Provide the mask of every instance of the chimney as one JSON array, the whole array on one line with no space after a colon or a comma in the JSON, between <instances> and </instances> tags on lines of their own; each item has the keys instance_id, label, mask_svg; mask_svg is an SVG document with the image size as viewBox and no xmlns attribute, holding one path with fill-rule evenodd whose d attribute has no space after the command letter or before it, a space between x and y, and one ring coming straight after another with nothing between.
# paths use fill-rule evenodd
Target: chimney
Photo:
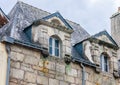
<instances>
[{"instance_id":1,"label":"chimney","mask_svg":"<svg viewBox=\"0 0 120 85\"><path fill-rule=\"evenodd\" d=\"M120 7L118 7L118 12L120 12Z\"/></svg>"}]
</instances>

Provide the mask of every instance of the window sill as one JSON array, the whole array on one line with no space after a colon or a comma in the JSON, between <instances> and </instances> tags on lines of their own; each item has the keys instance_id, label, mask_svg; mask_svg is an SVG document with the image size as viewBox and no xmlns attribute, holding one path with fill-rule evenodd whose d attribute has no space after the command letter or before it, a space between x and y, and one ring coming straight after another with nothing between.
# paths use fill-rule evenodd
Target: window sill
<instances>
[{"instance_id":1,"label":"window sill","mask_svg":"<svg viewBox=\"0 0 120 85\"><path fill-rule=\"evenodd\" d=\"M64 63L64 58L55 56L48 55L50 56L48 57L50 61L54 61L60 63Z\"/></svg>"}]
</instances>

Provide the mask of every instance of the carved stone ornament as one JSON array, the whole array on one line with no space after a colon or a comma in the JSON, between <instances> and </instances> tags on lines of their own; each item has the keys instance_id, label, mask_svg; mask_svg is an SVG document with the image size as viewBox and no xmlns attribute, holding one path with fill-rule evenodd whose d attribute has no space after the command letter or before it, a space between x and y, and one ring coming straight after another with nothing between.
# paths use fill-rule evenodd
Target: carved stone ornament
<instances>
[{"instance_id":1,"label":"carved stone ornament","mask_svg":"<svg viewBox=\"0 0 120 85\"><path fill-rule=\"evenodd\" d=\"M115 71L114 69L113 74L115 78L119 78L120 76L118 72L119 71Z\"/></svg>"},{"instance_id":2,"label":"carved stone ornament","mask_svg":"<svg viewBox=\"0 0 120 85\"><path fill-rule=\"evenodd\" d=\"M101 69L98 65L95 69L96 74L97 73L100 73L101 71Z\"/></svg>"},{"instance_id":3,"label":"carved stone ornament","mask_svg":"<svg viewBox=\"0 0 120 85\"><path fill-rule=\"evenodd\" d=\"M72 60L70 55L66 54L65 55L64 60L67 65L70 64Z\"/></svg>"}]
</instances>

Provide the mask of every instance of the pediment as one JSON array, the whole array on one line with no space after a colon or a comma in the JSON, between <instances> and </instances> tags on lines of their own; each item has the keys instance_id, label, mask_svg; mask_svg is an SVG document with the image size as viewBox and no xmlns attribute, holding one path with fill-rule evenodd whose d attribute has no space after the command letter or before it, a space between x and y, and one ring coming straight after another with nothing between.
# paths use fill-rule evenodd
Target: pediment
<instances>
[{"instance_id":1,"label":"pediment","mask_svg":"<svg viewBox=\"0 0 120 85\"><path fill-rule=\"evenodd\" d=\"M108 31L103 31L95 35L94 36L94 37L102 41L112 44L117 46L116 42L115 42L111 36L106 32Z\"/></svg>"},{"instance_id":2,"label":"pediment","mask_svg":"<svg viewBox=\"0 0 120 85\"><path fill-rule=\"evenodd\" d=\"M55 12L55 13L49 15L43 18L45 20L49 22L51 22L55 24L56 24L67 27L67 28L72 29L72 28L69 24L62 16L59 12Z\"/></svg>"}]
</instances>

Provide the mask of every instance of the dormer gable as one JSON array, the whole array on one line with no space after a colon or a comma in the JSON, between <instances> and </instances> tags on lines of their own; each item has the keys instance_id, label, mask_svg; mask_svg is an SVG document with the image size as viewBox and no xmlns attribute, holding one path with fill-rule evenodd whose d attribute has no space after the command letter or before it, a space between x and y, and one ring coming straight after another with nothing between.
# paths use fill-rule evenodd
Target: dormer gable
<instances>
[{"instance_id":1,"label":"dormer gable","mask_svg":"<svg viewBox=\"0 0 120 85\"><path fill-rule=\"evenodd\" d=\"M45 20L52 23L59 25L64 26L70 29L72 29L72 28L69 24L62 16L59 12L55 12L55 13L49 15L43 18L43 20Z\"/></svg>"},{"instance_id":2,"label":"dormer gable","mask_svg":"<svg viewBox=\"0 0 120 85\"><path fill-rule=\"evenodd\" d=\"M0 29L2 27L9 22L9 19L8 18L2 10L0 7Z\"/></svg>"},{"instance_id":3,"label":"dormer gable","mask_svg":"<svg viewBox=\"0 0 120 85\"><path fill-rule=\"evenodd\" d=\"M105 42L109 43L110 44L114 44L112 45L118 46L116 42L114 40L105 29L104 31L102 31L92 36L93 37Z\"/></svg>"}]
</instances>

